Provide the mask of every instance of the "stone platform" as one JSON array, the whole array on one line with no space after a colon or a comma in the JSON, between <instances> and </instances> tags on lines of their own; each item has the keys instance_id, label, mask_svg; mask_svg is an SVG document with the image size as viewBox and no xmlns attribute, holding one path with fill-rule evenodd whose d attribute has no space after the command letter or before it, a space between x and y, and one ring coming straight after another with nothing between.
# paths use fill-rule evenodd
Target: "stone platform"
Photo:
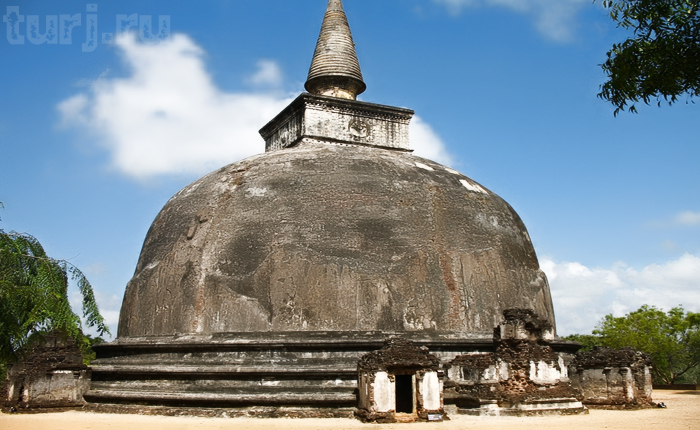
<instances>
[{"instance_id":1,"label":"stone platform","mask_svg":"<svg viewBox=\"0 0 700 430\"><path fill-rule=\"evenodd\" d=\"M462 354L480 354L494 351L493 339L462 339L423 334L366 332L331 333L327 332L298 332L294 333L243 333L202 336L192 335L120 339L112 343L95 346L97 358L92 365L92 380L90 389L84 396L89 409L110 412L129 412L171 414L247 416L272 416L339 417L352 415L358 404L357 382L358 378L357 362L364 354L381 349L387 339L393 337L407 338L419 346L426 347L445 364ZM565 351L572 345L562 341L559 349Z\"/></svg>"}]
</instances>

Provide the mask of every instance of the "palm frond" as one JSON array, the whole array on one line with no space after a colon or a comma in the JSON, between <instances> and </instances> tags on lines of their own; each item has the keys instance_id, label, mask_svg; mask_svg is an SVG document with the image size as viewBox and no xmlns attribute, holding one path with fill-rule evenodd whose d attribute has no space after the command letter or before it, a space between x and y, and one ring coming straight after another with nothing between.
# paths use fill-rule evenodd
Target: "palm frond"
<instances>
[{"instance_id":1,"label":"palm frond","mask_svg":"<svg viewBox=\"0 0 700 430\"><path fill-rule=\"evenodd\" d=\"M100 314L91 284L79 269L67 261L50 258L39 241L31 235L0 230L0 360L9 360L17 358L17 353L27 348L37 336L51 331L58 330L73 338L81 345L88 342L82 332L82 326L80 318L71 308L68 296L69 279L75 281L82 297L83 316L88 327L94 327L100 335L110 332Z\"/></svg>"}]
</instances>

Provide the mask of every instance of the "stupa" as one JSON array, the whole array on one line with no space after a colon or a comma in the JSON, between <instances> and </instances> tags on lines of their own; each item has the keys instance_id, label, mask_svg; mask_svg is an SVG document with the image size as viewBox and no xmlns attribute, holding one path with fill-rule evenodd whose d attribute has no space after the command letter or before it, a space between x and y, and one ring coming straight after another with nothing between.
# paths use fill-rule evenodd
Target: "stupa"
<instances>
[{"instance_id":1,"label":"stupa","mask_svg":"<svg viewBox=\"0 0 700 430\"><path fill-rule=\"evenodd\" d=\"M366 88L341 0L330 0L305 86L307 90L260 130L266 145L265 153L228 165L190 184L170 199L154 221L146 237L135 274L126 288L116 341L98 347L90 391L84 396L94 407L123 409L144 407L217 408L229 414L347 416L358 406L357 362L361 356L380 349L388 338L401 337L445 362L463 354L494 351L494 327L504 322L503 310L514 308L529 309L553 325L554 315L548 283L538 261L526 229L514 210L491 190L455 170L411 154L408 127L414 111L355 100ZM571 350L571 345L553 339L554 349Z\"/></svg>"}]
</instances>

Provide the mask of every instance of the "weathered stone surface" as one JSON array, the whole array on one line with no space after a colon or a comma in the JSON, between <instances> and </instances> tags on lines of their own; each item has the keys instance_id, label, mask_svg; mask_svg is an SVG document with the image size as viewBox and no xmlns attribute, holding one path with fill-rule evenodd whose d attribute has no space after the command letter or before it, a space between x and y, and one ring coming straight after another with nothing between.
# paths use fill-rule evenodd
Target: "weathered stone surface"
<instances>
[{"instance_id":1,"label":"weathered stone surface","mask_svg":"<svg viewBox=\"0 0 700 430\"><path fill-rule=\"evenodd\" d=\"M362 356L358 363L358 407L357 416L367 422L386 422L427 420L430 414L442 421L444 415L443 398L442 372L440 359L429 352L427 347L417 345L413 342L403 338L392 338L387 341L382 349ZM398 381L404 377L403 385Z\"/></svg>"},{"instance_id":2,"label":"weathered stone surface","mask_svg":"<svg viewBox=\"0 0 700 430\"><path fill-rule=\"evenodd\" d=\"M554 327L552 323L546 319L540 318L535 312L530 309L516 309L507 309L503 311L505 321L494 329L494 339L500 341L515 340L546 341L554 339Z\"/></svg>"},{"instance_id":3,"label":"weathered stone surface","mask_svg":"<svg viewBox=\"0 0 700 430\"><path fill-rule=\"evenodd\" d=\"M303 142L320 142L324 143L362 145L409 151L409 123L414 113L412 110L369 103L353 101L304 93L295 100L259 131L266 143L266 151L269 152L294 146Z\"/></svg>"},{"instance_id":4,"label":"weathered stone surface","mask_svg":"<svg viewBox=\"0 0 700 430\"><path fill-rule=\"evenodd\" d=\"M32 347L20 361L9 368L7 378L0 390L3 396L2 402L4 406L19 409L28 409L78 407L84 405L83 393L89 388L90 380L90 372L88 367L83 364L83 358L80 350L72 339L56 333L45 335L43 340Z\"/></svg>"},{"instance_id":5,"label":"weathered stone surface","mask_svg":"<svg viewBox=\"0 0 700 430\"><path fill-rule=\"evenodd\" d=\"M405 369L428 369L436 371L440 369L440 360L434 355L429 353L428 347L419 347L414 342L401 338L391 338L385 342L384 347L380 350L365 355L358 361L358 372L371 372L379 370L389 370L393 371Z\"/></svg>"},{"instance_id":6,"label":"weathered stone surface","mask_svg":"<svg viewBox=\"0 0 700 430\"><path fill-rule=\"evenodd\" d=\"M128 405L148 405L147 411L169 413L175 410L182 410L195 415L242 415L273 416L277 413L292 416L315 416L333 409L338 416L350 416L358 405L357 363L361 356L382 348L387 337L399 335L391 332L298 332L268 333L226 333L203 335L156 336L121 338L114 342L95 346L98 358L91 364L93 377L90 391L85 395L89 408L97 410L133 412L141 409ZM447 361L464 351L485 351L493 348L492 339L465 339L445 338L423 332L412 332L410 338L418 349L430 348L441 361Z\"/></svg>"},{"instance_id":7,"label":"weathered stone surface","mask_svg":"<svg viewBox=\"0 0 700 430\"><path fill-rule=\"evenodd\" d=\"M572 380L572 385L582 391L584 404L593 407L636 408L648 407L652 405L652 382L651 373L652 361L648 355L630 348L620 349L615 349L596 347L593 351L579 351L569 367Z\"/></svg>"},{"instance_id":8,"label":"weathered stone surface","mask_svg":"<svg viewBox=\"0 0 700 430\"><path fill-rule=\"evenodd\" d=\"M503 312L505 321L494 329L495 352L461 355L446 364L448 379L445 383L445 403L454 405L459 413L479 415L518 415L586 413L580 399L580 392L571 386L567 367L572 358L572 352L578 348L577 344L570 345L552 342L551 333L552 325L528 309L509 309Z\"/></svg>"},{"instance_id":9,"label":"weathered stone surface","mask_svg":"<svg viewBox=\"0 0 700 430\"><path fill-rule=\"evenodd\" d=\"M127 287L120 318L118 338L149 335L172 335L182 333L324 331L431 331L449 333L457 337L492 337L493 327L501 322L504 308L529 308L550 321L554 319L549 288L521 219L505 201L467 177L434 162L405 153L371 148L308 143L250 158L218 170L183 189L169 201L154 222L145 241L135 275Z\"/></svg>"},{"instance_id":10,"label":"weathered stone surface","mask_svg":"<svg viewBox=\"0 0 700 430\"><path fill-rule=\"evenodd\" d=\"M355 45L352 38L350 28L340 0L329 0L328 6L310 68L305 88L311 93L355 100L357 95L361 94L366 89L355 50Z\"/></svg>"},{"instance_id":11,"label":"weathered stone surface","mask_svg":"<svg viewBox=\"0 0 700 430\"><path fill-rule=\"evenodd\" d=\"M572 364L580 369L614 367L636 367L640 368L647 367L652 367L653 363L649 355L631 348L616 349L603 347L595 347L590 351L580 351L576 354L576 358Z\"/></svg>"}]
</instances>

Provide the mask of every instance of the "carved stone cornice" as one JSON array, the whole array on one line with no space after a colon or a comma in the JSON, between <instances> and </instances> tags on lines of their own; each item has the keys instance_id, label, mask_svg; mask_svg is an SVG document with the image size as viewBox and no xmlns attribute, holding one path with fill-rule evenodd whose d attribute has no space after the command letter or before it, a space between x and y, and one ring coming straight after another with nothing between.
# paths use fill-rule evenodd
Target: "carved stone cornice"
<instances>
[{"instance_id":1,"label":"carved stone cornice","mask_svg":"<svg viewBox=\"0 0 700 430\"><path fill-rule=\"evenodd\" d=\"M409 124L414 112L413 110L333 97L303 93L259 131L266 143L266 152L292 147L304 141L370 146L403 151L411 151L409 144Z\"/></svg>"}]
</instances>

